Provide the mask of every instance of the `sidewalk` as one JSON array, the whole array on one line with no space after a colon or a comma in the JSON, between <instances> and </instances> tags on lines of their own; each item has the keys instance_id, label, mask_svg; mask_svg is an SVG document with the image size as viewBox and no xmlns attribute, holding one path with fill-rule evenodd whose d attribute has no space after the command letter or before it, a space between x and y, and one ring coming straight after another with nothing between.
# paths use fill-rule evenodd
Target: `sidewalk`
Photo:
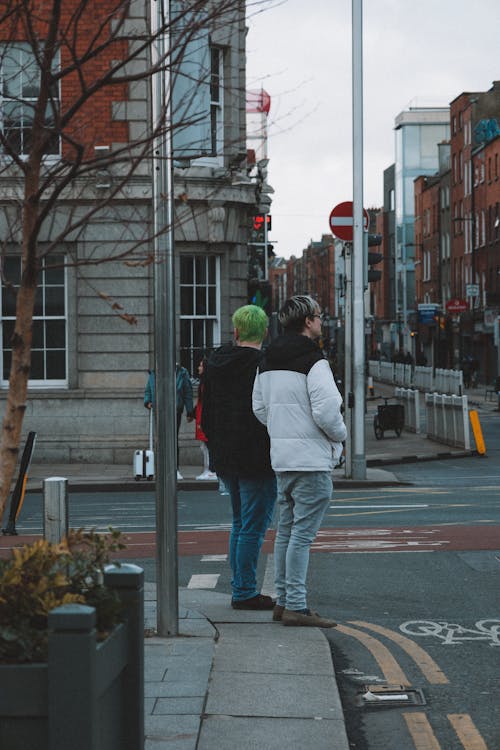
<instances>
[{"instance_id":1,"label":"sidewalk","mask_svg":"<svg viewBox=\"0 0 500 750\"><path fill-rule=\"evenodd\" d=\"M267 750L314 747L318 750L349 750L344 719L328 642L319 629L285 627L272 621L270 612L235 611L230 608L230 595L207 591L182 589L180 593L179 637L168 639L153 637L145 639L145 712L146 750ZM146 584L146 627L156 628L156 590L154 584Z\"/></svg>"},{"instance_id":2,"label":"sidewalk","mask_svg":"<svg viewBox=\"0 0 500 750\"><path fill-rule=\"evenodd\" d=\"M365 480L345 479L345 469L338 469L334 471L335 488L367 486L388 486L400 484L393 472L383 466L392 467L397 464L471 455L471 451L457 449L429 439L424 435L404 431L399 438L391 431L386 432L383 439L377 440L374 435L373 426L373 417L381 401L379 397L392 397L394 393L394 386L375 382L375 399L367 399L367 410L365 418L365 447L367 471ZM136 482L133 475L131 455L130 465L88 464L57 464L31 463L27 487L28 491L41 491L43 479L52 476L64 477L68 479L69 489L76 491L95 491L112 490L119 491L154 490L154 482L145 480ZM196 477L201 473L201 466L188 465L179 467L184 480L178 482L178 490L215 490L219 484L215 481L197 481ZM497 401L485 401L483 388L466 390L469 400L469 407L477 409L480 414L497 412Z\"/></svg>"}]
</instances>

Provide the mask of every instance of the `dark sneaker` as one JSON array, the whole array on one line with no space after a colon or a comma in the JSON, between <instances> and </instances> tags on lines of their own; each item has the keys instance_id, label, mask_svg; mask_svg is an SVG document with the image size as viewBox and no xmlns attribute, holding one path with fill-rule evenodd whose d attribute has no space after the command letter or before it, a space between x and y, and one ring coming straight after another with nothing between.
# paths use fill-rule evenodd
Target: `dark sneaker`
<instances>
[{"instance_id":1,"label":"dark sneaker","mask_svg":"<svg viewBox=\"0 0 500 750\"><path fill-rule=\"evenodd\" d=\"M232 608L238 610L271 610L275 607L275 602L271 597L259 594L246 600L232 600L231 603Z\"/></svg>"},{"instance_id":2,"label":"dark sneaker","mask_svg":"<svg viewBox=\"0 0 500 750\"><path fill-rule=\"evenodd\" d=\"M278 622L282 620L282 615L284 611L285 607L281 605L277 604L276 603L273 609L273 614L272 619L274 622Z\"/></svg>"},{"instance_id":3,"label":"dark sneaker","mask_svg":"<svg viewBox=\"0 0 500 750\"><path fill-rule=\"evenodd\" d=\"M284 609L281 618L282 624L286 626L300 626L326 628L331 628L336 627L337 623L335 621L322 617L317 613L310 610L303 612Z\"/></svg>"}]
</instances>

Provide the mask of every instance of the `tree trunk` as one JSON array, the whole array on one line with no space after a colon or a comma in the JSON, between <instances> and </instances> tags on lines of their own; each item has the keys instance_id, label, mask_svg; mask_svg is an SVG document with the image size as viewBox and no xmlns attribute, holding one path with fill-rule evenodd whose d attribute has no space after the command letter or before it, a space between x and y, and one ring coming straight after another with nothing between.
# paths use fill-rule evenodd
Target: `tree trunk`
<instances>
[{"instance_id":1,"label":"tree trunk","mask_svg":"<svg viewBox=\"0 0 500 750\"><path fill-rule=\"evenodd\" d=\"M13 477L15 472L27 399L27 392L31 360L32 324L36 288L36 284L29 286L22 285L18 292L16 307L16 324L12 344L12 362L9 380L9 385L0 443L0 521L3 519Z\"/></svg>"}]
</instances>

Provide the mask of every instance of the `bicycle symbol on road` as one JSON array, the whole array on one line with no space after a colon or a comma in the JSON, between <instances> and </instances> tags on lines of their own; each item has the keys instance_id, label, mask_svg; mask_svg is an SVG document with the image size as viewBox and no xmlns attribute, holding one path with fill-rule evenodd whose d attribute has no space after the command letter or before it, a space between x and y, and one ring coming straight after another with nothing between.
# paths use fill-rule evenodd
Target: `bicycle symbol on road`
<instances>
[{"instance_id":1,"label":"bicycle symbol on road","mask_svg":"<svg viewBox=\"0 0 500 750\"><path fill-rule=\"evenodd\" d=\"M437 622L424 620L403 622L399 627L402 632L408 635L424 637L435 637L442 641L442 645L458 645L466 641L477 641L475 640L490 641L489 646L500 646L500 620L492 619L490 620L486 619L478 621L474 624L475 629L465 627L455 623L449 623L442 621Z\"/></svg>"}]
</instances>

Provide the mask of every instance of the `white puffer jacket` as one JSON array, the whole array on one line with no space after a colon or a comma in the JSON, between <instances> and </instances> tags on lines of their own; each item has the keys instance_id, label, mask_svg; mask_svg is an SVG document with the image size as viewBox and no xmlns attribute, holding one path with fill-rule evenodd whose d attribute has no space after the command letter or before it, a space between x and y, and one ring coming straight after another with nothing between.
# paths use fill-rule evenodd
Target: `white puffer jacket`
<instances>
[{"instance_id":1,"label":"white puffer jacket","mask_svg":"<svg viewBox=\"0 0 500 750\"><path fill-rule=\"evenodd\" d=\"M271 443L271 464L275 472L300 471L332 471L342 451L342 443L346 438L346 428L340 411L342 399L335 382L329 365L314 342L304 335L292 334L280 337L273 342L265 354L255 380L253 391L253 410L256 417L267 427Z\"/></svg>"}]
</instances>

